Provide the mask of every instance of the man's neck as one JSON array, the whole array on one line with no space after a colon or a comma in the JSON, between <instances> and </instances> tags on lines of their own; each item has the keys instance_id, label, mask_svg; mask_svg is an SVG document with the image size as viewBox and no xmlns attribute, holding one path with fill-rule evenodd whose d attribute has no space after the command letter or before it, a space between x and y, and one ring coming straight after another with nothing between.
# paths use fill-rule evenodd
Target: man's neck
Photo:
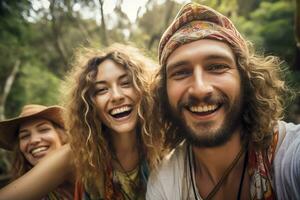
<instances>
[{"instance_id":1,"label":"man's neck","mask_svg":"<svg viewBox=\"0 0 300 200\"><path fill-rule=\"evenodd\" d=\"M200 174L205 174L209 176L209 178L215 185L220 179L225 171L230 165L236 157L242 148L242 144L239 130L235 132L228 142L221 146L215 147L201 147L201 148L193 146L192 148L195 159L195 165L196 173L202 175Z\"/></svg>"}]
</instances>

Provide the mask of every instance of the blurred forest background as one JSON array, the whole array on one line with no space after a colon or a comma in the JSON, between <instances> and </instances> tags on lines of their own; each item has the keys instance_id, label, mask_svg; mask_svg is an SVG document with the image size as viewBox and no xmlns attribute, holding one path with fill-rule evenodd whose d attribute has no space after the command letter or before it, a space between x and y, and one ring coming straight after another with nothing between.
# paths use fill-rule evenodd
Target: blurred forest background
<instances>
[{"instance_id":1,"label":"blurred forest background","mask_svg":"<svg viewBox=\"0 0 300 200\"><path fill-rule=\"evenodd\" d=\"M80 46L89 46L101 48L116 42L132 44L142 49L153 59L157 61L157 48L160 37L181 6L188 1L162 0L148 0L135 11L125 9L128 4L141 1L108 0L0 0L0 116L1 120L13 117L19 113L22 106L29 103L34 103L50 105L59 103L59 86L69 68L69 64L72 59L74 49ZM267 55L271 54L276 55L285 60L284 65L289 68L292 73L288 73L287 77L290 83L296 90L300 92L300 0L199 0L195 1L212 7L231 18L241 33L256 45L258 51L263 52ZM286 120L300 123L300 101L299 96L286 110ZM10 156L6 151L0 149L0 179L6 178ZM108 4L114 8L108 13L105 9Z\"/></svg>"}]
</instances>

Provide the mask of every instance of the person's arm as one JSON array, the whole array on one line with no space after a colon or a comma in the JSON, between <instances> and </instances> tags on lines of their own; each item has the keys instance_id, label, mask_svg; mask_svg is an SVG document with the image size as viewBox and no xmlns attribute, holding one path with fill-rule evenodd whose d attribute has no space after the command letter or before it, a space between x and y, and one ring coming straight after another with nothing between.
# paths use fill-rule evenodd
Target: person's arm
<instances>
[{"instance_id":1,"label":"person's arm","mask_svg":"<svg viewBox=\"0 0 300 200\"><path fill-rule=\"evenodd\" d=\"M64 145L64 146L47 156L43 159L33 168L25 174L0 190L0 200L6 200L10 199L17 200L29 200L40 199L47 194L52 191L58 186L65 181L72 179L73 181L74 169L73 162L71 158L71 151L69 145Z\"/></svg>"}]
</instances>

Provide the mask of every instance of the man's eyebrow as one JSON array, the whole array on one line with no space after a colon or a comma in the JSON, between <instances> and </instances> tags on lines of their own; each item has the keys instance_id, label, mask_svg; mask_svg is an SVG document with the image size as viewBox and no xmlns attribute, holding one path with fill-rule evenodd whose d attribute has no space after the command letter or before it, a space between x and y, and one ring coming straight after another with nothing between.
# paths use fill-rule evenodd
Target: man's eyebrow
<instances>
[{"instance_id":1,"label":"man's eyebrow","mask_svg":"<svg viewBox=\"0 0 300 200\"><path fill-rule=\"evenodd\" d=\"M167 65L166 68L166 72L170 72L170 71L182 66L186 65L190 62L186 61L177 61L179 62L175 62Z\"/></svg>"},{"instance_id":2,"label":"man's eyebrow","mask_svg":"<svg viewBox=\"0 0 300 200\"><path fill-rule=\"evenodd\" d=\"M213 54L206 57L207 60L224 60L228 62L235 62L235 60L234 60L230 57L226 55Z\"/></svg>"}]
</instances>

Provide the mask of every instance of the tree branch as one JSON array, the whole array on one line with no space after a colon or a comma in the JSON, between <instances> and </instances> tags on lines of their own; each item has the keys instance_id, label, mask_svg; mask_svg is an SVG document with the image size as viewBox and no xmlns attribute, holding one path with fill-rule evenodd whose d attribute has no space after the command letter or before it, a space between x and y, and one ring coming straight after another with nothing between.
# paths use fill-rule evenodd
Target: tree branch
<instances>
[{"instance_id":1,"label":"tree branch","mask_svg":"<svg viewBox=\"0 0 300 200\"><path fill-rule=\"evenodd\" d=\"M20 63L21 63L20 60L16 60L16 61L13 67L12 71L8 77L7 78L5 82L3 93L1 96L0 101L0 120L4 120L5 118L5 114L4 116L5 110L5 106L7 98L11 90L13 82L14 82L17 72L18 74Z\"/></svg>"},{"instance_id":2,"label":"tree branch","mask_svg":"<svg viewBox=\"0 0 300 200\"><path fill-rule=\"evenodd\" d=\"M105 21L103 8L104 2L104 0L99 0L100 7L101 19L101 37L102 41L105 46L108 46L108 41L106 31L106 25Z\"/></svg>"}]
</instances>

